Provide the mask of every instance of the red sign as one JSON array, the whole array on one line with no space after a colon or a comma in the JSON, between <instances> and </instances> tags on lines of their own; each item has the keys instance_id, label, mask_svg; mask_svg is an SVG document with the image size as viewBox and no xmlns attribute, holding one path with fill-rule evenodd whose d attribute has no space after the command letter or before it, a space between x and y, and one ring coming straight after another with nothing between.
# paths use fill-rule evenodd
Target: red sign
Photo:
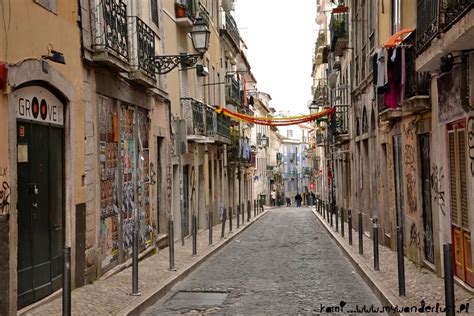
<instances>
[{"instance_id":1,"label":"red sign","mask_svg":"<svg viewBox=\"0 0 474 316\"><path fill-rule=\"evenodd\" d=\"M310 184L310 189L312 192L315 188L315 185L312 181Z\"/></svg>"}]
</instances>

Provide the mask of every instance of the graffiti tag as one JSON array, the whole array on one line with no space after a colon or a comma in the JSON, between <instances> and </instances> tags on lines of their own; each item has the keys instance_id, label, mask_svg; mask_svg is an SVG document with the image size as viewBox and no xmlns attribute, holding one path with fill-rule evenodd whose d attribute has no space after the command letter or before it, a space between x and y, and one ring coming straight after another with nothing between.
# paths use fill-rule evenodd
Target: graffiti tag
<instances>
[{"instance_id":1,"label":"graffiti tag","mask_svg":"<svg viewBox=\"0 0 474 316\"><path fill-rule=\"evenodd\" d=\"M416 198L416 189L415 166L414 167L415 160L415 151L412 145L407 144L405 147L405 154L404 158L405 166L405 171L407 194L407 199L409 208L409 212L412 213L416 212L417 207Z\"/></svg>"},{"instance_id":2,"label":"graffiti tag","mask_svg":"<svg viewBox=\"0 0 474 316\"><path fill-rule=\"evenodd\" d=\"M445 192L443 188L444 176L442 166L438 169L437 165L432 167L431 182L431 187L433 191L434 195L434 199L436 203L440 208L443 215L447 215L445 213Z\"/></svg>"},{"instance_id":3,"label":"graffiti tag","mask_svg":"<svg viewBox=\"0 0 474 316\"><path fill-rule=\"evenodd\" d=\"M4 180L0 188L0 214L9 214L10 212L10 188L9 184L5 181Z\"/></svg>"},{"instance_id":4,"label":"graffiti tag","mask_svg":"<svg viewBox=\"0 0 474 316\"><path fill-rule=\"evenodd\" d=\"M474 117L470 117L468 121L468 151L470 162L470 166L471 174L474 178Z\"/></svg>"},{"instance_id":5,"label":"graffiti tag","mask_svg":"<svg viewBox=\"0 0 474 316\"><path fill-rule=\"evenodd\" d=\"M420 235L415 224L416 223L412 223L410 231L410 246L414 246L418 248L420 247Z\"/></svg>"}]
</instances>

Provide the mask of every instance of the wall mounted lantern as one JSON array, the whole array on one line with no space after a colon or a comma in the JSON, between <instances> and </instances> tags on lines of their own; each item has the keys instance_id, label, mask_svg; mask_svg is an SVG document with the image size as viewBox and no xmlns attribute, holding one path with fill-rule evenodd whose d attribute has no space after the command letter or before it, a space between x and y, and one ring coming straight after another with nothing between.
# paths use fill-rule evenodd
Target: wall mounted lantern
<instances>
[{"instance_id":1,"label":"wall mounted lantern","mask_svg":"<svg viewBox=\"0 0 474 316\"><path fill-rule=\"evenodd\" d=\"M209 43L209 37L210 33L207 22L201 17L197 17L190 32L194 48L199 54L194 54L182 53L178 55L168 55L156 56L154 57L155 69L155 74L164 74L168 73L175 68L181 63L184 67L191 67L197 63L198 57L202 58L204 54L208 49Z\"/></svg>"}]
</instances>

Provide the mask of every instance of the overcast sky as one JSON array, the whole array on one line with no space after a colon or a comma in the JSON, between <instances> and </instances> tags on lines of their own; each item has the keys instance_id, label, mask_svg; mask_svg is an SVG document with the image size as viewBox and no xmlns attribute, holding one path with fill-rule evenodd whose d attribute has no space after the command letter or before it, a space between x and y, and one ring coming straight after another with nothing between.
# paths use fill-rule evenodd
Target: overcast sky
<instances>
[{"instance_id":1,"label":"overcast sky","mask_svg":"<svg viewBox=\"0 0 474 316\"><path fill-rule=\"evenodd\" d=\"M270 105L277 110L289 110L293 113L308 113L307 103L312 99L311 90L312 80L311 76L312 58L317 31L315 20L316 10L316 0L295 0L291 1L271 0L235 0L235 18L242 38L248 46L247 55L252 71L258 82L257 87L259 91L269 93L272 98Z\"/></svg>"}]
</instances>

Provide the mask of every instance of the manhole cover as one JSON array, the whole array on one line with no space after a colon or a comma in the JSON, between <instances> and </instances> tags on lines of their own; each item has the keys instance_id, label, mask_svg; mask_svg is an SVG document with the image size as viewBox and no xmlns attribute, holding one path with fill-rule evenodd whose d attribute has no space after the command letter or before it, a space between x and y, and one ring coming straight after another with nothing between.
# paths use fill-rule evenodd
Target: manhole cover
<instances>
[{"instance_id":1,"label":"manhole cover","mask_svg":"<svg viewBox=\"0 0 474 316\"><path fill-rule=\"evenodd\" d=\"M198 306L215 306L222 305L227 297L228 292L208 291L179 291L174 295L173 295L167 303L168 304L181 307Z\"/></svg>"}]
</instances>

